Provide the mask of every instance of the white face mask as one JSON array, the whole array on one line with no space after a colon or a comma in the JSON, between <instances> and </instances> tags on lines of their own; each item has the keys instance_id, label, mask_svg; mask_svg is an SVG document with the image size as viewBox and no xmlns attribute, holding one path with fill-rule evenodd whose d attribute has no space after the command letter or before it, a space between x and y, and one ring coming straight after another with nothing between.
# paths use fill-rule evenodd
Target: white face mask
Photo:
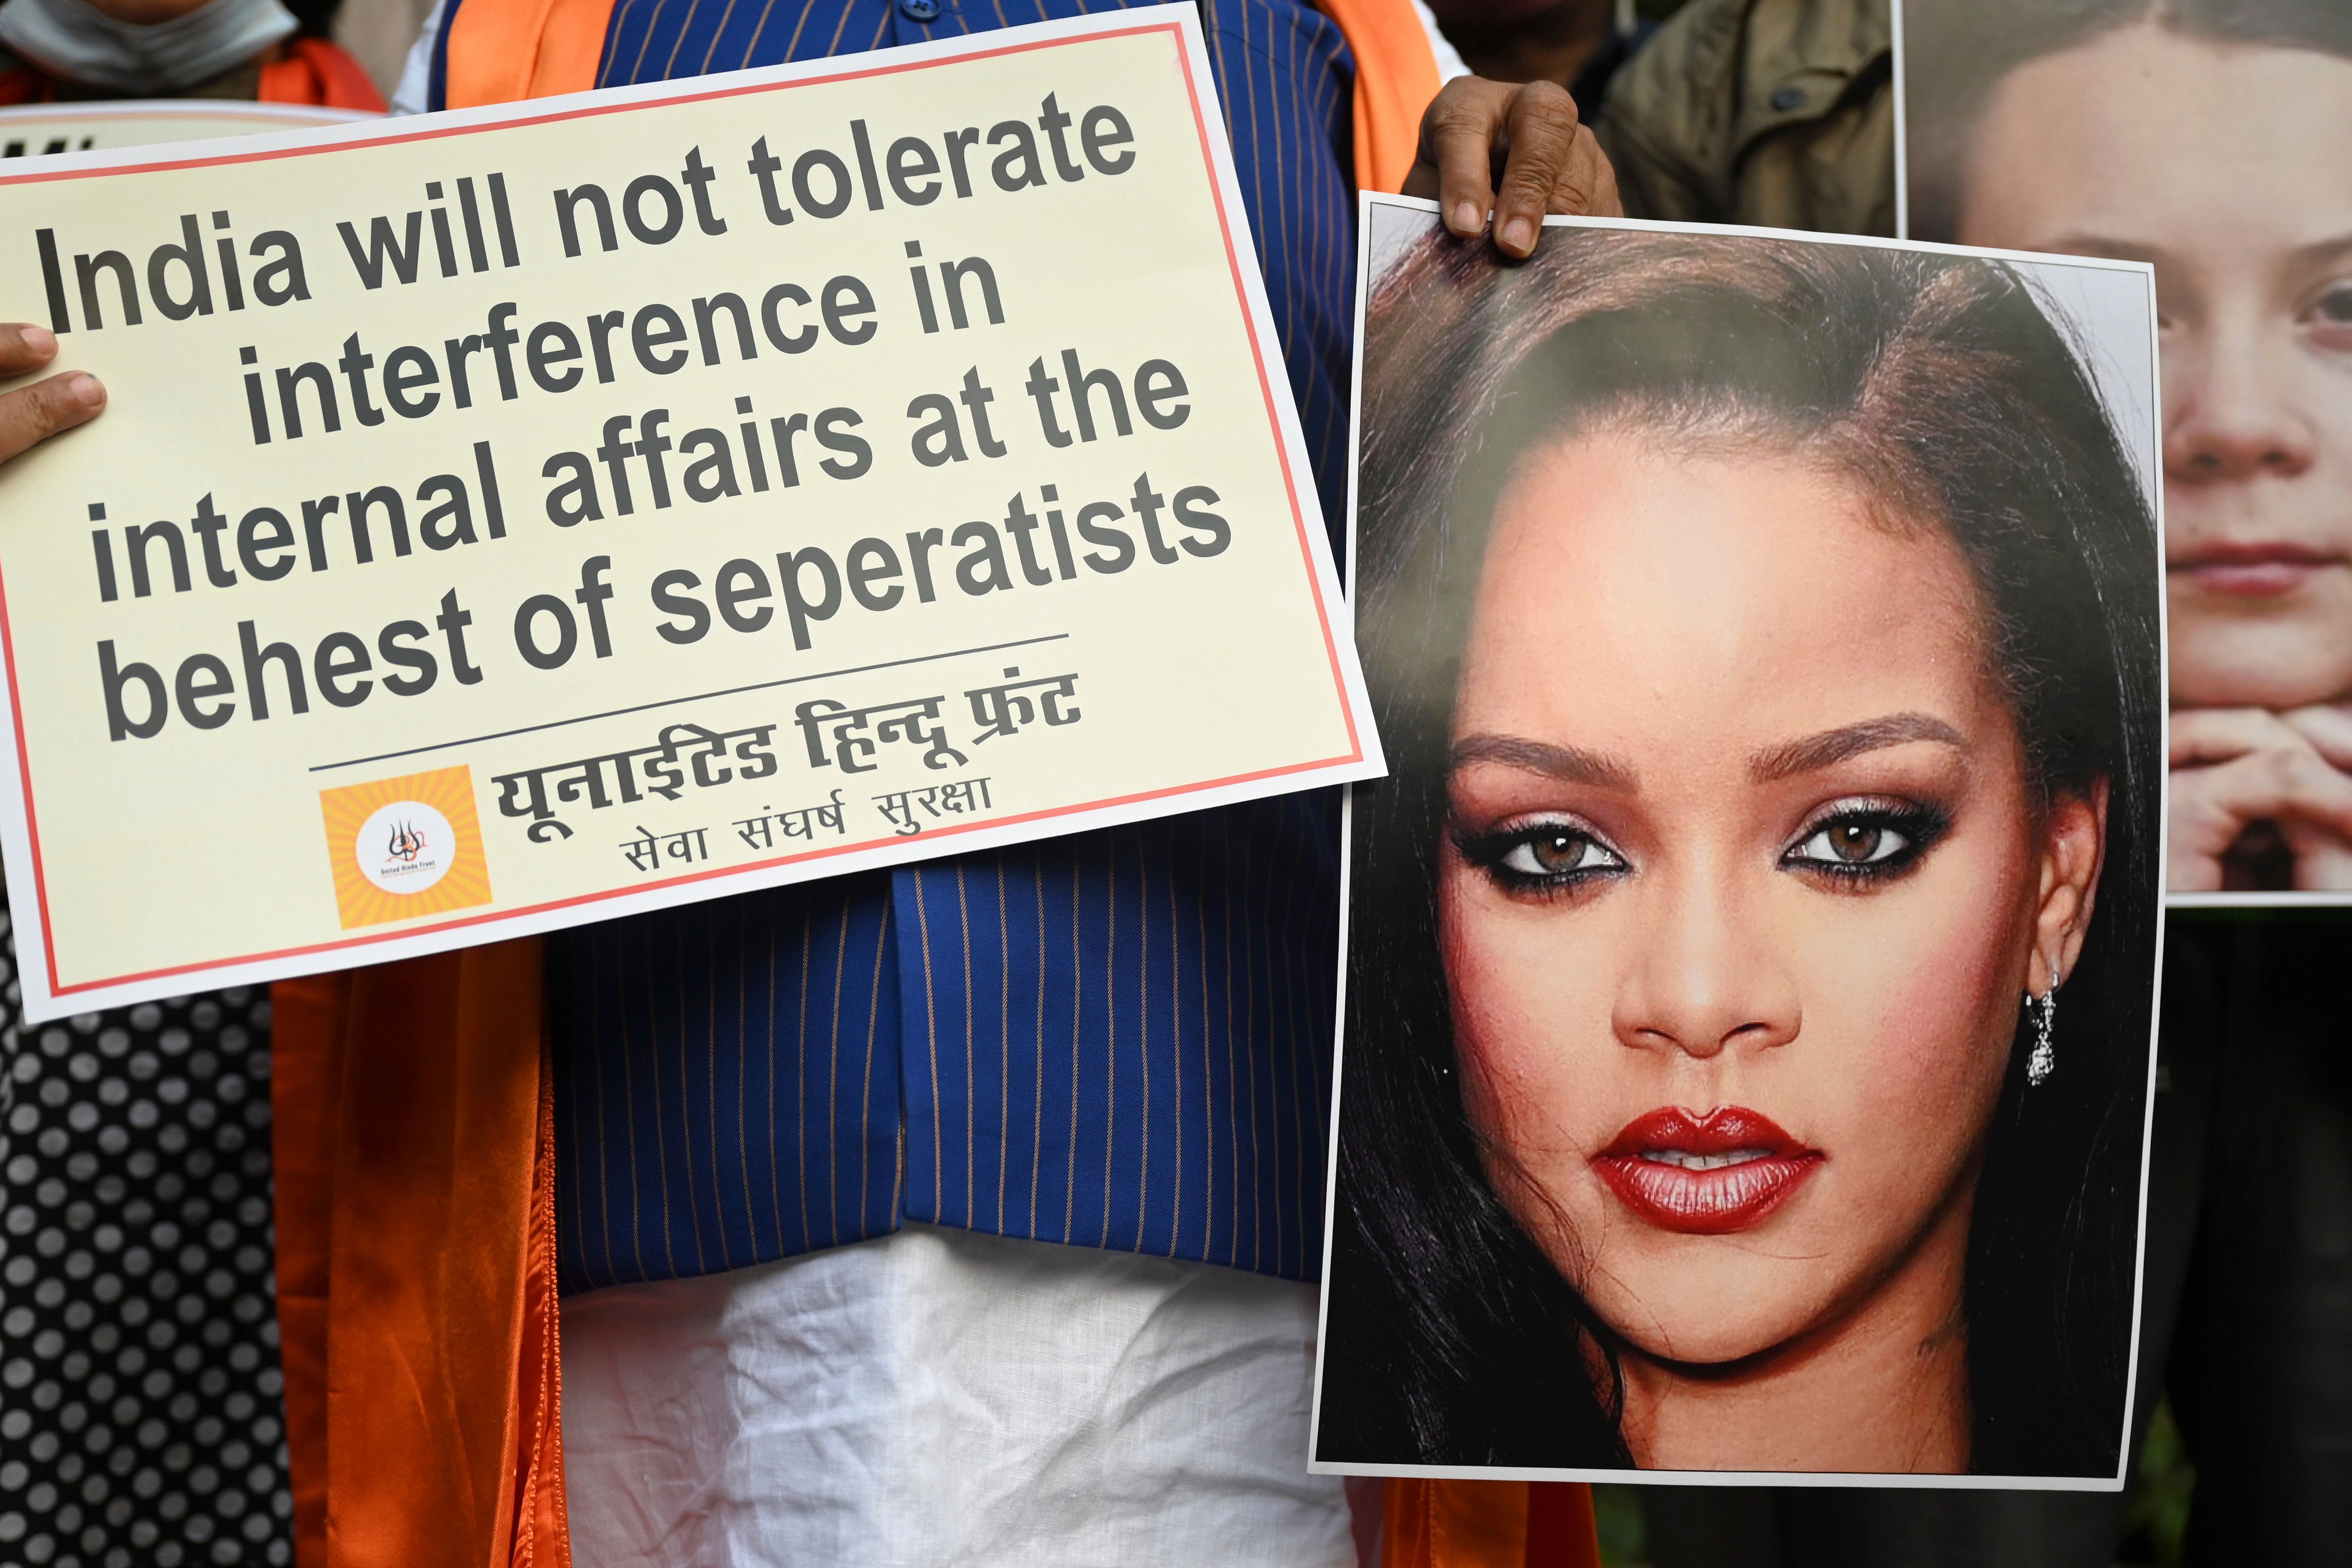
<instances>
[{"instance_id":1,"label":"white face mask","mask_svg":"<svg viewBox=\"0 0 2352 1568\"><path fill-rule=\"evenodd\" d=\"M237 65L298 30L299 23L280 0L210 0L194 12L172 20L146 25L129 24L106 16L79 0L7 0L0 7L0 46L57 76L117 91L152 94L188 89Z\"/></svg>"}]
</instances>

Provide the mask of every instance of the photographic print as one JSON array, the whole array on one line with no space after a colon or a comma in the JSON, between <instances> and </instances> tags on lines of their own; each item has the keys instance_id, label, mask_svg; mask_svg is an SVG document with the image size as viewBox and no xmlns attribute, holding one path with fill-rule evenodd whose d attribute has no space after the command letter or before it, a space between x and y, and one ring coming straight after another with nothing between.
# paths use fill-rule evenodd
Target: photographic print
<instances>
[{"instance_id":1,"label":"photographic print","mask_svg":"<svg viewBox=\"0 0 2352 1568\"><path fill-rule=\"evenodd\" d=\"M1524 265L1449 239L1421 203L1367 197L1352 558L1359 646L1392 774L1352 791L1335 1167L1314 1461L1349 1473L2116 1489L2132 1373L2161 893L2165 736L2148 269L1772 233L1557 220Z\"/></svg>"}]
</instances>

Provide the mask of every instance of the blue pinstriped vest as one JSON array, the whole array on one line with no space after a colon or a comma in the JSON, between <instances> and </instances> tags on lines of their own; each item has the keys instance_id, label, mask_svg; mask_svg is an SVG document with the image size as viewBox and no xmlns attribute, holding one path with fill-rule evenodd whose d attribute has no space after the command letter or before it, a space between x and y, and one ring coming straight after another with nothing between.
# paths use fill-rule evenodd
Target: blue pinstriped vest
<instances>
[{"instance_id":1,"label":"blue pinstriped vest","mask_svg":"<svg viewBox=\"0 0 2352 1568\"><path fill-rule=\"evenodd\" d=\"M565 1291L730 1270L887 1233L905 1219L1213 1262L1302 1280L1318 1270L1336 934L1337 797L1318 792L693 906L571 931L551 942L561 1275ZM1353 65L1338 27L1303 0L1202 0L1212 62L1318 486L1332 519L1343 500L1353 248L1350 122ZM1111 7L1074 0L618 0L608 31L598 85L619 85L835 55Z\"/></svg>"}]
</instances>

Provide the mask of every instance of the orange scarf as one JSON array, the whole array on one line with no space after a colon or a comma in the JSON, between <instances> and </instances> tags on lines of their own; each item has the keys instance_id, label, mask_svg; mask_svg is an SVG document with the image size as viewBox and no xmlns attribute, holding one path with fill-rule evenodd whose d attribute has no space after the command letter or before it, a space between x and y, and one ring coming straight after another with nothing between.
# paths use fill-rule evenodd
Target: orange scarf
<instances>
[{"instance_id":1,"label":"orange scarf","mask_svg":"<svg viewBox=\"0 0 2352 1568\"><path fill-rule=\"evenodd\" d=\"M1355 176L1359 190L1400 193L1417 152L1421 116L1441 87L1433 47L1410 0L1313 0L1340 27L1358 67L1352 101Z\"/></svg>"},{"instance_id":2,"label":"orange scarf","mask_svg":"<svg viewBox=\"0 0 2352 1568\"><path fill-rule=\"evenodd\" d=\"M388 105L358 61L339 47L322 38L299 37L287 40L281 57L263 66L257 99L262 102L301 104L382 112Z\"/></svg>"},{"instance_id":3,"label":"orange scarf","mask_svg":"<svg viewBox=\"0 0 2352 1568\"><path fill-rule=\"evenodd\" d=\"M1600 1563L1591 1491L1583 1484L1435 1479L1392 1479L1387 1482L1381 1568L1597 1568Z\"/></svg>"},{"instance_id":4,"label":"orange scarf","mask_svg":"<svg viewBox=\"0 0 2352 1568\"><path fill-rule=\"evenodd\" d=\"M529 939L273 986L272 1090L279 1320L298 1559L301 1568L399 1568L569 1564L560 1437L560 1354L555 1281L551 1097L541 1032L541 943Z\"/></svg>"}]
</instances>

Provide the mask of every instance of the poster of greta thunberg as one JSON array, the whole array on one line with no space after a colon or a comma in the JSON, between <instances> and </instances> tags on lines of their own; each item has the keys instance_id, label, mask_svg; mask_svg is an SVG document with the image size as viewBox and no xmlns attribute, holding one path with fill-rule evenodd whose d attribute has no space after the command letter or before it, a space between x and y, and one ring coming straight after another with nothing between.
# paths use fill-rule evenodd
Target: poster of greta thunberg
<instances>
[{"instance_id":1,"label":"poster of greta thunberg","mask_svg":"<svg viewBox=\"0 0 2352 1568\"><path fill-rule=\"evenodd\" d=\"M1753 231L1556 221L1525 265L1449 239L1421 204L1367 197L1353 554L1359 646L1392 773L1352 794L1339 1099L1314 1463L1344 1473L2117 1490L2131 1406L2161 899L2165 739L2149 268Z\"/></svg>"},{"instance_id":2,"label":"poster of greta thunberg","mask_svg":"<svg viewBox=\"0 0 2352 1568\"><path fill-rule=\"evenodd\" d=\"M2172 731L2168 888L2182 903L2352 903L2352 5L2328 0L1902 0L1907 232L1916 238L2151 262L2163 307L2162 379Z\"/></svg>"}]
</instances>

